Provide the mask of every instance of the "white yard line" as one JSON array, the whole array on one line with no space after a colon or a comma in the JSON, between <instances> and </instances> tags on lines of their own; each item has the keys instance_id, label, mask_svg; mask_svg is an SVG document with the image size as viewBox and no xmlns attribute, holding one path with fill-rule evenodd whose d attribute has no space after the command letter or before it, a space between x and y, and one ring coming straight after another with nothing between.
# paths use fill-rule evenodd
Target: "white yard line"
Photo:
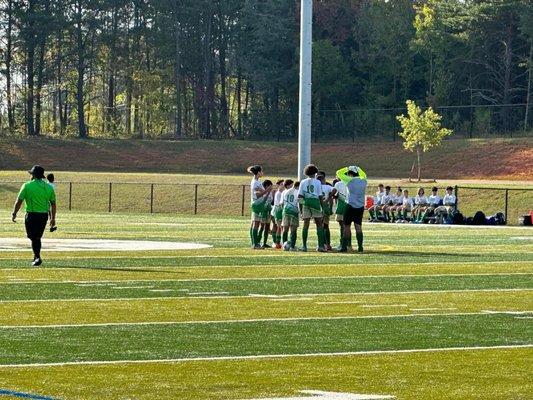
<instances>
[{"instance_id":1,"label":"white yard line","mask_svg":"<svg viewBox=\"0 0 533 400\"><path fill-rule=\"evenodd\" d=\"M287 267L283 264L264 265L266 264L250 264L248 265L212 265L200 266L194 265L177 267L173 265L165 266L150 266L149 268L155 272L166 271L170 268L177 272L183 269L222 268L258 268ZM461 265L506 264L533 264L533 260L521 260L519 261L470 261L466 262L462 261L458 262L451 261L431 262L417 262L415 267L420 267L436 265ZM148 259L161 258L165 259L206 258L206 256L174 256L134 256L135 259ZM132 256L125 257L115 256L103 257L89 255L77 257L65 257L61 256L60 259L113 259L132 258ZM295 264L294 267L302 268L313 267L320 267L333 268L338 266L338 263L323 263L321 264ZM384 263L349 263L341 265L344 267L349 266L356 267L373 267L378 266L383 267ZM45 267L45 271L60 271L64 272L70 268L50 267ZM219 256L207 256L210 258L240 258L248 257L252 258L252 256L227 256L223 255ZM409 267L413 269L414 265L407 263L394 263L389 266ZM260 258L264 257L269 258L276 257L283 258L275 253L267 255L261 255L253 256L253 258ZM0 271L21 271L21 267L17 268L0 268ZM146 267L128 267L128 271L137 270L146 270ZM0 258L0 260L6 259L12 261L13 257ZM112 271L120 272L120 267ZM329 260L324 257L324 261ZM88 271L92 268L86 268ZM83 270L84 268L78 268Z\"/></svg>"},{"instance_id":2,"label":"white yard line","mask_svg":"<svg viewBox=\"0 0 533 400\"><path fill-rule=\"evenodd\" d=\"M132 360L94 361L81 361L65 362L43 363L13 364L0 364L0 368L32 368L55 367L85 365L107 365L130 364L150 364L173 363L191 362L208 361L229 361L250 360L273 359L300 358L327 357L359 356L374 355L406 354L421 353L443 352L464 351L500 350L513 349L526 349L533 348L532 344L524 345L479 346L465 347L433 348L408 349L400 350L375 350L365 351L318 353L275 354L263 355L237 356L204 357L186 358L164 359Z\"/></svg>"},{"instance_id":3,"label":"white yard line","mask_svg":"<svg viewBox=\"0 0 533 400\"><path fill-rule=\"evenodd\" d=\"M423 311L441 311L439 310L446 311L450 311L457 310L457 308L455 307L451 307L447 308L412 308L409 310L414 312Z\"/></svg>"},{"instance_id":4,"label":"white yard line","mask_svg":"<svg viewBox=\"0 0 533 400\"><path fill-rule=\"evenodd\" d=\"M347 316L301 317L267 318L242 319L214 320L178 321L160 321L120 322L92 323L68 324L19 325L1 325L0 329L6 330L11 329L42 329L92 327L132 326L169 325L200 325L223 324L236 324L274 322L316 321L343 320L374 319L390 319L399 318L404 319L426 317L461 316L486 316L487 312L460 312L438 313L391 314L389 315L369 315ZM506 314L505 312L501 312L496 314Z\"/></svg>"},{"instance_id":5,"label":"white yard line","mask_svg":"<svg viewBox=\"0 0 533 400\"><path fill-rule=\"evenodd\" d=\"M323 305L327 305L344 304L361 304L361 302L359 301L324 301L322 302L315 302L315 304Z\"/></svg>"},{"instance_id":6,"label":"white yard line","mask_svg":"<svg viewBox=\"0 0 533 400\"><path fill-rule=\"evenodd\" d=\"M79 286L92 284L131 283L162 282L215 282L238 281L275 281L310 280L315 279L319 280L338 279L344 280L351 279L380 278L411 278L452 277L479 276L533 276L533 272L523 272L493 273L467 273L459 274L455 273L445 274L409 274L387 275L362 275L320 276L302 276L280 277L239 277L217 278L200 278L178 279L158 279L110 280L95 280L77 281L67 280L61 281L49 280L43 281L41 277L37 282L31 280L19 279L15 282L0 282L0 285L13 285L42 283L53 284L67 284L74 283Z\"/></svg>"},{"instance_id":7,"label":"white yard line","mask_svg":"<svg viewBox=\"0 0 533 400\"><path fill-rule=\"evenodd\" d=\"M36 303L59 302L95 302L114 301L157 300L180 299L187 299L189 302L192 298L209 300L216 299L232 299L255 298L292 298L296 300L301 297L310 297L314 298L318 297L335 296L350 296L397 295L422 294L457 293L475 293L480 292L484 293L497 292L529 292L533 290L528 288L514 288L512 289L471 289L449 290L441 290L407 291L389 292L385 291L381 292L357 292L335 293L304 293L277 295L261 294L239 295L217 296L205 296L185 297L181 296L175 297L170 296L160 297L133 297L111 298L77 298L55 299L40 299L18 300L0 300L0 304L9 303ZM177 290L180 291L188 291L186 290Z\"/></svg>"},{"instance_id":8,"label":"white yard line","mask_svg":"<svg viewBox=\"0 0 533 400\"><path fill-rule=\"evenodd\" d=\"M365 308L380 308L395 307L393 308L400 307L408 307L408 305L406 304L375 304L373 305L363 305L360 307Z\"/></svg>"}]
</instances>

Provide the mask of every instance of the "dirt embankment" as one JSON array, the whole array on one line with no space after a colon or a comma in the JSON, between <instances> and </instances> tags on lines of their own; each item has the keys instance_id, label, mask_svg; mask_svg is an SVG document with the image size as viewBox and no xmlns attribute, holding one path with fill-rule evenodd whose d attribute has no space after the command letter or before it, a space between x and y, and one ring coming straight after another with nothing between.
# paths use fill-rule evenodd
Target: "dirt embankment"
<instances>
[{"instance_id":1,"label":"dirt embankment","mask_svg":"<svg viewBox=\"0 0 533 400\"><path fill-rule=\"evenodd\" d=\"M6 170L27 169L31 164L40 163L48 169L78 171L168 172L185 173L240 173L249 165L257 163L264 165L268 172L281 174L293 172L297 165L297 145L293 143L272 143L237 141L186 141L182 142L160 141L60 140L44 138L31 139L0 139L0 168ZM423 175L428 178L449 179L482 179L533 180L533 138L512 139L448 140L438 149L423 156ZM331 174L336 168L350 164L361 165L376 177L391 178L408 177L415 157L403 149L401 143L383 142L313 144L313 161Z\"/></svg>"}]
</instances>

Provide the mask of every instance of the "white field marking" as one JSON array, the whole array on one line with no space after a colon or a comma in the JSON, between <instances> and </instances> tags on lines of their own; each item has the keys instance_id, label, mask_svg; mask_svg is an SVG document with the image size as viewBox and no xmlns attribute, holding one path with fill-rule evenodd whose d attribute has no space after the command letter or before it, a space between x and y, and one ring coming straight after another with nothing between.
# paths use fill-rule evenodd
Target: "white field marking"
<instances>
[{"instance_id":1,"label":"white field marking","mask_svg":"<svg viewBox=\"0 0 533 400\"><path fill-rule=\"evenodd\" d=\"M110 288L120 290L135 289L150 289L154 287L155 286L151 285L149 286L114 286Z\"/></svg>"},{"instance_id":2,"label":"white field marking","mask_svg":"<svg viewBox=\"0 0 533 400\"><path fill-rule=\"evenodd\" d=\"M361 275L301 276L279 277L238 277L216 278L200 278L178 279L146 279L120 280L96 280L74 281L70 280L56 281L45 278L39 279L39 283L60 284L76 283L79 286L88 285L97 283L102 284L131 283L162 282L214 282L237 281L273 281L310 280L315 279L319 280L338 279L343 280L354 279L377 278L410 278L453 277L478 276L533 276L533 272L527 272L489 273L470 273L459 274L455 273L445 274L409 274L387 275ZM36 282L34 281L21 278L14 282L0 282L0 285L27 284L32 284Z\"/></svg>"},{"instance_id":3,"label":"white field marking","mask_svg":"<svg viewBox=\"0 0 533 400\"><path fill-rule=\"evenodd\" d=\"M152 292L172 292L175 290L173 289L152 289L148 291Z\"/></svg>"},{"instance_id":4,"label":"white field marking","mask_svg":"<svg viewBox=\"0 0 533 400\"><path fill-rule=\"evenodd\" d=\"M274 301L280 302L287 301L310 301L314 299L310 297L300 297L296 299L284 298L272 298L269 300Z\"/></svg>"},{"instance_id":5,"label":"white field marking","mask_svg":"<svg viewBox=\"0 0 533 400\"><path fill-rule=\"evenodd\" d=\"M514 349L526 349L533 348L533 344L527 344L525 345L478 346L466 347L428 348L397 350L372 350L368 351L307 353L283 354L256 355L244 356L229 356L185 358L163 359L131 360L95 361L82 361L43 363L13 364L0 364L0 368L32 368L55 367L86 365L107 365L130 364L155 364L210 361L228 361L251 360L276 359L299 358L359 356L378 355L403 354L464 351L503 350Z\"/></svg>"},{"instance_id":6,"label":"white field marking","mask_svg":"<svg viewBox=\"0 0 533 400\"><path fill-rule=\"evenodd\" d=\"M518 317L513 317L516 319L533 319L533 316L516 316Z\"/></svg>"},{"instance_id":7,"label":"white field marking","mask_svg":"<svg viewBox=\"0 0 533 400\"><path fill-rule=\"evenodd\" d=\"M455 307L450 307L448 308L411 308L410 311L416 311L414 312L423 311L438 311L442 310L445 311L453 311L458 309Z\"/></svg>"},{"instance_id":8,"label":"white field marking","mask_svg":"<svg viewBox=\"0 0 533 400\"><path fill-rule=\"evenodd\" d=\"M167 271L169 267L178 272L184 269L196 269L211 268L215 269L222 268L262 268L283 267L286 265L280 264L267 265L263 264L249 264L247 265L212 265L202 266L194 265L178 267L168 266L152 266L149 268L155 272ZM420 267L436 265L459 265L464 266L468 265L501 264L533 264L533 260L521 260L519 261L471 261L465 262L461 261L455 262L451 261L435 262L417 262L416 267ZM85 258L96 259L115 259L132 258L131 255L127 256L114 256L104 257L88 255L77 257L64 257L62 255L60 260L81 260ZM295 264L294 267L302 268L317 267L322 267L333 268L338 266L338 263L326 263L324 264ZM156 258L171 259L181 259L195 257L195 256L134 256L135 259L152 259ZM344 267L348 266L359 267L372 267L379 266L383 267L383 263L368 263L350 263L341 265ZM406 267L413 268L413 265L408 263L395 263L387 266ZM64 272L66 268L56 267L46 267L46 271L59 271ZM21 268L0 268L0 271L21 271ZM129 267L128 270L145 270L145 267ZM216 256L208 256L214 258L225 258L233 256ZM0 260L7 259L12 261L13 257L5 258L0 257ZM249 256L235 256L234 258L245 257ZM197 256L199 258L205 258L205 256ZM120 268L114 271L120 272ZM258 255L256 258L265 256Z\"/></svg>"},{"instance_id":9,"label":"white field marking","mask_svg":"<svg viewBox=\"0 0 533 400\"><path fill-rule=\"evenodd\" d=\"M384 395L364 394L343 393L337 392L329 392L313 390L304 390L299 392L304 395L310 395L305 397L300 396L294 397L261 398L253 399L251 400L321 400L319 399L326 400L376 400L395 399L395 396Z\"/></svg>"},{"instance_id":10,"label":"white field marking","mask_svg":"<svg viewBox=\"0 0 533 400\"><path fill-rule=\"evenodd\" d=\"M73 281L70 281L62 283L76 283L76 286L83 287L90 287L109 286L114 286L117 284L110 281L100 281L103 283L98 283L98 281L85 281L77 282Z\"/></svg>"},{"instance_id":11,"label":"white field marking","mask_svg":"<svg viewBox=\"0 0 533 400\"><path fill-rule=\"evenodd\" d=\"M363 305L360 307L367 308L379 308L396 307L408 307L408 305L406 304L379 304L377 305Z\"/></svg>"},{"instance_id":12,"label":"white field marking","mask_svg":"<svg viewBox=\"0 0 533 400\"><path fill-rule=\"evenodd\" d=\"M196 296L196 295L200 296L205 295L222 295L229 294L229 292L225 292L221 291L223 292L190 292L187 294Z\"/></svg>"},{"instance_id":13,"label":"white field marking","mask_svg":"<svg viewBox=\"0 0 533 400\"><path fill-rule=\"evenodd\" d=\"M361 304L361 301L325 301L323 302L315 302L315 304L324 305L344 304Z\"/></svg>"},{"instance_id":14,"label":"white field marking","mask_svg":"<svg viewBox=\"0 0 533 400\"><path fill-rule=\"evenodd\" d=\"M514 240L533 240L533 236L524 236L520 237L512 237L509 239Z\"/></svg>"},{"instance_id":15,"label":"white field marking","mask_svg":"<svg viewBox=\"0 0 533 400\"><path fill-rule=\"evenodd\" d=\"M183 243L164 241L126 240L90 239L46 239L43 244L43 249L47 251L65 252L72 251L152 251L175 250L193 250L211 248L212 246L204 244L194 243ZM28 247L28 243L27 239L10 238L0 238L0 251L32 251Z\"/></svg>"},{"instance_id":16,"label":"white field marking","mask_svg":"<svg viewBox=\"0 0 533 400\"><path fill-rule=\"evenodd\" d=\"M457 312L453 313L430 313L378 315L341 316L323 317L294 317L272 318L239 319L217 320L174 321L154 321L150 322L146 321L134 322L112 322L92 323L70 324L18 325L1 325L0 329L6 330L11 329L42 329L67 328L90 327L138 326L181 325L211 325L234 324L256 323L269 322L286 322L309 321L337 321L348 320L371 319L402 319L426 317L467 316L478 316L482 315L486 316L488 314L481 312Z\"/></svg>"},{"instance_id":17,"label":"white field marking","mask_svg":"<svg viewBox=\"0 0 533 400\"><path fill-rule=\"evenodd\" d=\"M0 300L0 304L11 303L36 303L59 302L85 302L124 301L130 301L141 300L146 301L151 300L186 299L190 300L190 298L207 300L220 299L234 299L257 298L271 298L275 297L284 298L291 298L297 301L298 297L314 297L353 296L398 295L421 294L461 293L476 293L480 292L484 293L497 292L495 293L508 292L529 292L533 290L528 288L506 288L504 289L470 289L425 291L373 292L356 292L334 293L303 293L279 295L262 295L260 294L246 295L210 296L180 297L182 296L174 297L169 296L163 297L141 297L95 298L77 298L55 299L38 299L16 300ZM179 291L187 291L185 290L176 290Z\"/></svg>"},{"instance_id":18,"label":"white field marking","mask_svg":"<svg viewBox=\"0 0 533 400\"><path fill-rule=\"evenodd\" d=\"M526 315L533 314L533 311L508 311L504 310L500 311L494 310L483 310L480 312L487 314L497 314L516 315Z\"/></svg>"}]
</instances>

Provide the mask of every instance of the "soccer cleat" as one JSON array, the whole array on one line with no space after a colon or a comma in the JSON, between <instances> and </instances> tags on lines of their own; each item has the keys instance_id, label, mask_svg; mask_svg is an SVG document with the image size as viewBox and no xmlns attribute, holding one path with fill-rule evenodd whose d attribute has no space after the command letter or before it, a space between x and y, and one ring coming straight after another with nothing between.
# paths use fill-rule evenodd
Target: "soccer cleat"
<instances>
[{"instance_id":1,"label":"soccer cleat","mask_svg":"<svg viewBox=\"0 0 533 400\"><path fill-rule=\"evenodd\" d=\"M32 266L35 267L40 266L42 264L42 260L41 258L37 258L32 262Z\"/></svg>"},{"instance_id":2,"label":"soccer cleat","mask_svg":"<svg viewBox=\"0 0 533 400\"><path fill-rule=\"evenodd\" d=\"M56 231L58 229L57 226L53 226L51 227L50 228L50 232L52 233Z\"/></svg>"},{"instance_id":3,"label":"soccer cleat","mask_svg":"<svg viewBox=\"0 0 533 400\"><path fill-rule=\"evenodd\" d=\"M363 247L359 247L357 251L359 252L357 253L363 253Z\"/></svg>"},{"instance_id":4,"label":"soccer cleat","mask_svg":"<svg viewBox=\"0 0 533 400\"><path fill-rule=\"evenodd\" d=\"M326 245L325 247L326 251L332 251L333 250L331 245Z\"/></svg>"},{"instance_id":5,"label":"soccer cleat","mask_svg":"<svg viewBox=\"0 0 533 400\"><path fill-rule=\"evenodd\" d=\"M262 245L263 250L264 249L268 249L272 247L271 246L267 244L266 244Z\"/></svg>"},{"instance_id":6,"label":"soccer cleat","mask_svg":"<svg viewBox=\"0 0 533 400\"><path fill-rule=\"evenodd\" d=\"M341 247L337 248L337 251L340 253L346 253L348 252L348 248L346 247Z\"/></svg>"},{"instance_id":7,"label":"soccer cleat","mask_svg":"<svg viewBox=\"0 0 533 400\"><path fill-rule=\"evenodd\" d=\"M303 246L297 249L299 250L297 251L302 252L307 252L308 250L306 246Z\"/></svg>"},{"instance_id":8,"label":"soccer cleat","mask_svg":"<svg viewBox=\"0 0 533 400\"><path fill-rule=\"evenodd\" d=\"M262 245L257 244L253 247L253 250L261 250L264 249L260 246Z\"/></svg>"},{"instance_id":9,"label":"soccer cleat","mask_svg":"<svg viewBox=\"0 0 533 400\"><path fill-rule=\"evenodd\" d=\"M282 249L282 245L280 243L276 243L274 247L276 248L274 249Z\"/></svg>"},{"instance_id":10,"label":"soccer cleat","mask_svg":"<svg viewBox=\"0 0 533 400\"><path fill-rule=\"evenodd\" d=\"M323 253L327 252L325 248L323 247L318 247L316 251L319 252Z\"/></svg>"}]
</instances>

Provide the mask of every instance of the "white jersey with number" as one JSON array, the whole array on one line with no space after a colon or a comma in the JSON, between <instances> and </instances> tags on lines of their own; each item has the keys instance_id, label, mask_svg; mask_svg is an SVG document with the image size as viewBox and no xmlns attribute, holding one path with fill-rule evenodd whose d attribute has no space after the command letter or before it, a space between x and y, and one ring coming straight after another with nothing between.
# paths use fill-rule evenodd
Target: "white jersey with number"
<instances>
[{"instance_id":1,"label":"white jersey with number","mask_svg":"<svg viewBox=\"0 0 533 400\"><path fill-rule=\"evenodd\" d=\"M293 188L283 191L282 204L284 208L289 208L295 211L299 211L299 204L298 200L299 190L295 188Z\"/></svg>"},{"instance_id":2,"label":"white jersey with number","mask_svg":"<svg viewBox=\"0 0 533 400\"><path fill-rule=\"evenodd\" d=\"M323 184L322 187L322 193L324 197L325 200L328 200L330 197L333 190L333 188L331 185L327 184Z\"/></svg>"},{"instance_id":3,"label":"white jersey with number","mask_svg":"<svg viewBox=\"0 0 533 400\"><path fill-rule=\"evenodd\" d=\"M303 180L300 184L299 191L299 195L306 199L314 198L318 199L322 195L323 191L321 182L317 179L313 178L308 178Z\"/></svg>"},{"instance_id":4,"label":"white jersey with number","mask_svg":"<svg viewBox=\"0 0 533 400\"><path fill-rule=\"evenodd\" d=\"M251 193L251 200L252 202L258 199L258 197L256 193L256 191L260 191L264 190L264 188L262 184L259 180L254 177L251 182L251 187L250 185Z\"/></svg>"}]
</instances>

